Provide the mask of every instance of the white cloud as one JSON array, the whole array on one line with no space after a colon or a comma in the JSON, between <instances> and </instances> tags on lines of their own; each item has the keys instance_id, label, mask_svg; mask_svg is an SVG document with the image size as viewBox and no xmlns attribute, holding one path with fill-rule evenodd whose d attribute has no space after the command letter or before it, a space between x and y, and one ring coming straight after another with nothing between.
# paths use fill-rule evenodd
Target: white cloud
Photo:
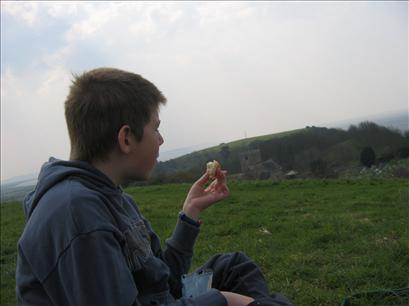
<instances>
[{"instance_id":1,"label":"white cloud","mask_svg":"<svg viewBox=\"0 0 409 306\"><path fill-rule=\"evenodd\" d=\"M104 26L108 26L115 22L115 20L119 18L118 11L119 4L107 2L109 3L102 3L96 4L101 7L96 7L89 4L83 7L85 14L84 18L73 25L67 32L65 36L67 42L70 43L74 41L78 41L85 40L96 35L102 35L101 31Z\"/></svg>"},{"instance_id":2,"label":"white cloud","mask_svg":"<svg viewBox=\"0 0 409 306\"><path fill-rule=\"evenodd\" d=\"M37 19L39 12L39 3L35 2L15 1L2 1L1 4L2 13L8 14L23 21L29 26L34 25Z\"/></svg>"},{"instance_id":3,"label":"white cloud","mask_svg":"<svg viewBox=\"0 0 409 306\"><path fill-rule=\"evenodd\" d=\"M4 73L1 76L1 96L2 100L6 97L12 95L16 96L17 97L21 97L23 93L19 90L20 88L19 79L14 75L9 66L4 69Z\"/></svg>"},{"instance_id":4,"label":"white cloud","mask_svg":"<svg viewBox=\"0 0 409 306\"><path fill-rule=\"evenodd\" d=\"M65 124L63 105L68 90L69 78L68 72L61 68L40 71L34 70L26 70L23 74L18 74L8 68L2 76L2 88L1 137L2 141L1 152L1 170L2 178L37 171L39 166L50 156L64 158L68 157L69 144Z\"/></svg>"},{"instance_id":5,"label":"white cloud","mask_svg":"<svg viewBox=\"0 0 409 306\"><path fill-rule=\"evenodd\" d=\"M51 51L47 49L35 56L27 51L26 56L32 56L33 64L18 72L11 62L3 63L2 78L2 117L2 125L8 145L6 158L13 161L13 150L24 150L13 135L28 136L27 144L36 149L36 161L51 153L58 155L68 155L68 142L63 114L63 102L67 93L71 72L77 73L96 66L112 66L136 72L154 82L168 98L169 103L162 111L162 131L165 137L164 150L207 142L223 142L243 137L245 131L252 136L357 116L371 112L375 113L407 106L407 4L365 3L308 2L106 2L45 2L5 5L1 14L9 14L40 31L58 23L62 24L60 32L42 37L31 45L33 49L52 39L60 43ZM36 148L35 141L39 134L44 144ZM12 118L23 118L24 127ZM406 5L406 15L402 16L401 8ZM51 125L56 132L51 132Z\"/></svg>"},{"instance_id":6,"label":"white cloud","mask_svg":"<svg viewBox=\"0 0 409 306\"><path fill-rule=\"evenodd\" d=\"M227 24L236 23L253 17L257 14L257 10L254 5L250 2L206 2L196 8L199 16L199 24L204 27L209 26L213 24L218 24L229 23Z\"/></svg>"},{"instance_id":7,"label":"white cloud","mask_svg":"<svg viewBox=\"0 0 409 306\"><path fill-rule=\"evenodd\" d=\"M39 85L37 90L35 91L39 96L41 98L51 97L56 95L60 95L61 92L67 91L66 85L69 84L70 80L69 78L70 76L67 70L62 66L55 66L50 70L44 72L44 76L42 77L42 81Z\"/></svg>"},{"instance_id":8,"label":"white cloud","mask_svg":"<svg viewBox=\"0 0 409 306\"><path fill-rule=\"evenodd\" d=\"M45 10L50 17L57 19L61 18L65 18L68 16L78 15L82 10L82 8L85 3L78 2L72 1L66 1L60 2L62 1L56 1L54 2L50 1L50 2L41 3L41 5L44 5Z\"/></svg>"}]
</instances>

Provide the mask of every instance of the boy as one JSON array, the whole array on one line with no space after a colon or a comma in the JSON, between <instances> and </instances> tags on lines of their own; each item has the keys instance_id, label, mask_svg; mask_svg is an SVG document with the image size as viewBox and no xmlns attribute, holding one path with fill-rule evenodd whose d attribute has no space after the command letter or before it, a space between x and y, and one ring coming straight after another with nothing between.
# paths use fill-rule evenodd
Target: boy
<instances>
[{"instance_id":1,"label":"boy","mask_svg":"<svg viewBox=\"0 0 409 306\"><path fill-rule=\"evenodd\" d=\"M215 305L289 305L284 298L269 295L263 276L257 266L241 253L226 254L214 256L203 268L213 270L213 288L194 297L182 296L182 276L188 272L193 252L193 246L199 231L198 213L229 195L225 172L219 170L216 179L205 189L205 185L209 179L207 172L194 183L187 196L173 234L166 242L166 250L161 250L160 241L148 222L140 213L132 198L123 192L119 185L134 180L145 180L154 166L163 140L158 130L160 122L158 114L159 106L167 100L153 84L136 74L110 68L100 68L85 73L74 80L65 103L65 113L71 144L70 161L51 159L42 167L36 189L28 195L24 202L27 224L18 244L18 256L16 277L18 305L174 305Z\"/></svg>"}]
</instances>

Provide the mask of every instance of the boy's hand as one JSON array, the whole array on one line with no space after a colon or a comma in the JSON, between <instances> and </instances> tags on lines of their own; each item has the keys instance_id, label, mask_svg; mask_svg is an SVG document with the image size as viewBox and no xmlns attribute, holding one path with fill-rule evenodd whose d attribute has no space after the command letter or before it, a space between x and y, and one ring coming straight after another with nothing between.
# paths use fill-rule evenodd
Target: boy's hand
<instances>
[{"instance_id":1,"label":"boy's hand","mask_svg":"<svg viewBox=\"0 0 409 306\"><path fill-rule=\"evenodd\" d=\"M225 198L229 195L229 191L228 187L226 183L226 171L221 171L219 168L216 173L216 179L206 188L204 188L209 179L209 176L207 172L193 184L188 194L183 206L183 210L186 215L194 220L198 220L199 213L215 203Z\"/></svg>"}]
</instances>

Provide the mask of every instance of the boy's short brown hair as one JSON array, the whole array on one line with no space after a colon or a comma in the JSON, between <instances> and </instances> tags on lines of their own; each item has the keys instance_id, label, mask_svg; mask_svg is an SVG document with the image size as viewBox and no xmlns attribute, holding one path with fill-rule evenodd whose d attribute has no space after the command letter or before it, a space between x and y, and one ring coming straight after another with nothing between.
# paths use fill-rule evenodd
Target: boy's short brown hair
<instances>
[{"instance_id":1,"label":"boy's short brown hair","mask_svg":"<svg viewBox=\"0 0 409 306\"><path fill-rule=\"evenodd\" d=\"M105 159L114 148L117 143L117 134L122 125L129 125L138 142L142 139L144 127L149 121L152 113L158 109L160 104L166 104L166 99L156 86L139 75L114 68L98 68L75 76L65 103L65 114L71 145L71 159L88 161L101 160Z\"/></svg>"}]
</instances>

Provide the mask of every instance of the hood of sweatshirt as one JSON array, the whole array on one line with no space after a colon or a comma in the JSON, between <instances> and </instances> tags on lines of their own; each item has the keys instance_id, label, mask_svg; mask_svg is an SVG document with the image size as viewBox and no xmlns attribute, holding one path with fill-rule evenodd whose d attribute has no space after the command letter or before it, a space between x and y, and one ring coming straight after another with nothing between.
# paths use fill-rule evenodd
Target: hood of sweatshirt
<instances>
[{"instance_id":1,"label":"hood of sweatshirt","mask_svg":"<svg viewBox=\"0 0 409 306\"><path fill-rule=\"evenodd\" d=\"M74 176L86 186L105 194L109 194L113 195L122 193L122 189L114 185L114 184L107 176L87 162L75 160L68 161L60 160L52 157L45 163L44 163L39 174L37 184L34 190L27 194L23 201L24 210L27 221L32 214L41 198L48 190L63 180L69 177Z\"/></svg>"}]
</instances>

